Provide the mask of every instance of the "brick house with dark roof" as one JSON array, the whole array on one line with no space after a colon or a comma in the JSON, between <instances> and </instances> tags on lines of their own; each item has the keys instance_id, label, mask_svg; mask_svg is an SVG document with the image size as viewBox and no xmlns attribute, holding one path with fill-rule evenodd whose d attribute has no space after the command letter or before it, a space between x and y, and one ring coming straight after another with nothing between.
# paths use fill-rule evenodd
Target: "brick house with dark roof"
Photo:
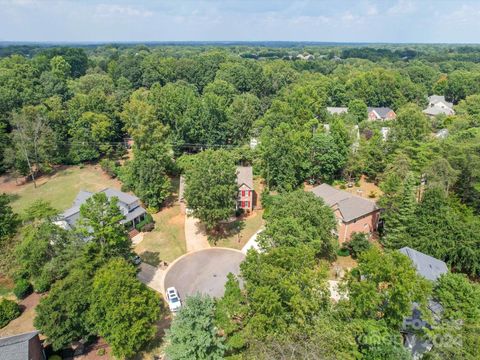
<instances>
[{"instance_id":1,"label":"brick house with dark roof","mask_svg":"<svg viewBox=\"0 0 480 360\"><path fill-rule=\"evenodd\" d=\"M253 170L251 166L237 166L237 181L238 189L237 204L237 208L243 209L244 211L249 212L253 211L254 201L254 193L253 174Z\"/></svg>"},{"instance_id":2,"label":"brick house with dark roof","mask_svg":"<svg viewBox=\"0 0 480 360\"><path fill-rule=\"evenodd\" d=\"M331 207L337 219L338 224L337 229L338 236L340 243L342 243L350 240L351 236L354 232L361 232L369 234L377 230L380 213L380 208L373 201L357 196L351 194L345 191L338 190L327 184L321 184L311 190L313 194L322 199L327 205Z\"/></svg>"},{"instance_id":3,"label":"brick house with dark roof","mask_svg":"<svg viewBox=\"0 0 480 360\"><path fill-rule=\"evenodd\" d=\"M367 112L368 110L368 119L374 121L381 120L379 121L392 120L396 119L396 114L391 108L385 107L368 107Z\"/></svg>"}]
</instances>

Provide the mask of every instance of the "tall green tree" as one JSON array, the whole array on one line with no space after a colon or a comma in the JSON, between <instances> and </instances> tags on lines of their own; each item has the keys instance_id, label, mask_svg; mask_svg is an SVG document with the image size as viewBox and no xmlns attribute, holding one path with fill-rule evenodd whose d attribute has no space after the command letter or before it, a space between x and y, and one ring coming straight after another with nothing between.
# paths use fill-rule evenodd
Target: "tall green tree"
<instances>
[{"instance_id":1,"label":"tall green tree","mask_svg":"<svg viewBox=\"0 0 480 360\"><path fill-rule=\"evenodd\" d=\"M230 153L224 150L206 150L194 156L192 161L186 167L185 172L186 184L184 196L188 206L193 211L193 215L197 217L210 229L218 225L220 221L226 220L233 215L235 211L238 188L236 181L236 167L233 158Z\"/></svg>"},{"instance_id":2,"label":"tall green tree","mask_svg":"<svg viewBox=\"0 0 480 360\"><path fill-rule=\"evenodd\" d=\"M214 300L208 297L203 297L199 295L195 295L187 298L183 306L173 321L171 326L167 333L168 345L166 349L166 353L169 358L173 360L187 360L191 359L206 360L219 360L224 358L225 349L224 340L219 334L214 322L215 310L215 305Z\"/></svg>"},{"instance_id":3,"label":"tall green tree","mask_svg":"<svg viewBox=\"0 0 480 360\"><path fill-rule=\"evenodd\" d=\"M78 224L77 231L83 238L88 240L86 245L89 252L95 253L101 258L107 259L111 257L120 256L126 257L130 254L131 248L131 241L128 236L126 228L119 222L125 218L118 206L118 199L115 197L108 199L105 193L99 192L90 197L80 208L80 218Z\"/></svg>"},{"instance_id":4,"label":"tall green tree","mask_svg":"<svg viewBox=\"0 0 480 360\"><path fill-rule=\"evenodd\" d=\"M267 222L264 230L258 235L258 241L261 247L265 249L270 249L285 246L294 246L308 245L312 247L318 255L326 258L330 258L334 257L335 247L335 240L333 234L336 229L336 222L335 217L331 209L322 200L318 198L311 192L304 192L302 189L297 191L283 194L273 197L272 203L268 205L264 216Z\"/></svg>"},{"instance_id":5,"label":"tall green tree","mask_svg":"<svg viewBox=\"0 0 480 360\"><path fill-rule=\"evenodd\" d=\"M383 320L390 326L395 328L401 324L404 317L411 315L411 307L413 302L418 303L426 314L426 301L433 290L429 282L418 275L409 258L397 251L383 254L375 247L359 256L359 266L347 275L345 280L346 288L348 292L349 302L354 316L359 318Z\"/></svg>"},{"instance_id":6,"label":"tall green tree","mask_svg":"<svg viewBox=\"0 0 480 360\"><path fill-rule=\"evenodd\" d=\"M36 308L36 316L34 320L34 325L47 339L47 343L51 344L55 350L59 350L72 344L72 342L88 338L92 333L88 325L87 318L88 310L90 305L91 279L91 274L83 269L76 269L69 274L66 278L55 283L46 297L42 298L39 304Z\"/></svg>"},{"instance_id":7,"label":"tall green tree","mask_svg":"<svg viewBox=\"0 0 480 360\"><path fill-rule=\"evenodd\" d=\"M172 161L169 153L166 147L159 144L153 146L147 150L142 150L139 148L135 147L133 153L133 159L127 162L120 176L126 186L134 191L147 206L158 209L160 208L170 193L171 183L167 174L172 166Z\"/></svg>"},{"instance_id":8,"label":"tall green tree","mask_svg":"<svg viewBox=\"0 0 480 360\"><path fill-rule=\"evenodd\" d=\"M136 278L136 269L124 259L113 258L97 271L94 278L90 295L91 306L88 311L87 320L95 333L104 338L112 348L113 354L117 357L128 358L138 353L142 346L154 337L156 330L155 324L158 320L161 312L161 303L159 297Z\"/></svg>"},{"instance_id":9,"label":"tall green tree","mask_svg":"<svg viewBox=\"0 0 480 360\"><path fill-rule=\"evenodd\" d=\"M0 194L0 243L5 239L9 237L14 235L19 224L19 219L17 215L13 212L8 195L4 194Z\"/></svg>"},{"instance_id":10,"label":"tall green tree","mask_svg":"<svg viewBox=\"0 0 480 360\"><path fill-rule=\"evenodd\" d=\"M425 139L429 131L429 126L427 117L422 112L418 106L413 104L407 104L398 111L396 119L392 127L391 135L388 138L395 142L412 141L421 141Z\"/></svg>"}]
</instances>

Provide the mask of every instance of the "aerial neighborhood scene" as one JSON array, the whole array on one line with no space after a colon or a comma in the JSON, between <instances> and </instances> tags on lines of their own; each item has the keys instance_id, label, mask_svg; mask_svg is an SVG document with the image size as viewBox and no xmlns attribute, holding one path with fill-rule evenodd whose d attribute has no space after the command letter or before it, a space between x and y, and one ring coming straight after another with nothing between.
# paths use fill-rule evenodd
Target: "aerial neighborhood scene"
<instances>
[{"instance_id":1,"label":"aerial neighborhood scene","mask_svg":"<svg viewBox=\"0 0 480 360\"><path fill-rule=\"evenodd\" d=\"M0 0L0 360L252 360L480 360L480 21L480 2L473 0L261 0L108 1L32 0Z\"/></svg>"}]
</instances>

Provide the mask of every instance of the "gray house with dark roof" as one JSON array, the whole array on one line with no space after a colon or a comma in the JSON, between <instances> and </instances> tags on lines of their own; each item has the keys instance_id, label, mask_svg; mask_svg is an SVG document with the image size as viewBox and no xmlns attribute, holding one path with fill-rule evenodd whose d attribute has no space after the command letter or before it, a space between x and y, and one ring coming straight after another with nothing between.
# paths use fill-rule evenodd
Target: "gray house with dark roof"
<instances>
[{"instance_id":1,"label":"gray house with dark roof","mask_svg":"<svg viewBox=\"0 0 480 360\"><path fill-rule=\"evenodd\" d=\"M146 210L141 205L140 199L134 196L111 188L107 188L100 191L106 194L107 198L111 199L115 196L118 200L118 206L120 210L125 217L122 221L120 222L129 228L133 228L146 217ZM72 229L75 227L76 223L80 217L80 208L94 193L83 190L81 190L75 199L72 207L64 211L59 217L55 223L65 229Z\"/></svg>"},{"instance_id":2,"label":"gray house with dark roof","mask_svg":"<svg viewBox=\"0 0 480 360\"><path fill-rule=\"evenodd\" d=\"M361 232L369 234L377 230L380 212L380 209L374 201L353 195L348 192L336 189L328 184L321 184L311 190L313 194L322 199L333 210L338 222L338 236L341 243L348 241L354 232Z\"/></svg>"},{"instance_id":3,"label":"gray house with dark roof","mask_svg":"<svg viewBox=\"0 0 480 360\"><path fill-rule=\"evenodd\" d=\"M0 360L42 360L46 359L44 351L37 332L36 331L3 338L0 338Z\"/></svg>"}]
</instances>

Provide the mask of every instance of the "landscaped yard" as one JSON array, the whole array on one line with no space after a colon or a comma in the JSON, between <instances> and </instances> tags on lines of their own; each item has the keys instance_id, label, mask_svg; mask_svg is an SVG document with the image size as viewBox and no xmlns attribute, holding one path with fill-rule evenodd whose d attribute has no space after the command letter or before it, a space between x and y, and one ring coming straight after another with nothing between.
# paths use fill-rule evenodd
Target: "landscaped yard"
<instances>
[{"instance_id":1,"label":"landscaped yard","mask_svg":"<svg viewBox=\"0 0 480 360\"><path fill-rule=\"evenodd\" d=\"M75 166L60 170L51 175L41 177L37 182L37 188L30 182L23 185L16 185L15 179L0 178L0 193L6 193L12 195L12 206L15 212L21 212L38 199L42 199L50 202L52 206L59 210L65 210L71 206L80 189L94 192L109 187L120 189L121 185L118 180L112 179L104 173L98 165L87 165L82 168Z\"/></svg>"},{"instance_id":2,"label":"landscaped yard","mask_svg":"<svg viewBox=\"0 0 480 360\"><path fill-rule=\"evenodd\" d=\"M144 239L135 247L135 251L140 254L143 260L153 266L157 266L159 261L165 261L169 263L186 252L186 246L184 226L184 215L181 211L179 203L176 203L171 206L165 208L152 216L155 222L155 230L144 234Z\"/></svg>"}]
</instances>

